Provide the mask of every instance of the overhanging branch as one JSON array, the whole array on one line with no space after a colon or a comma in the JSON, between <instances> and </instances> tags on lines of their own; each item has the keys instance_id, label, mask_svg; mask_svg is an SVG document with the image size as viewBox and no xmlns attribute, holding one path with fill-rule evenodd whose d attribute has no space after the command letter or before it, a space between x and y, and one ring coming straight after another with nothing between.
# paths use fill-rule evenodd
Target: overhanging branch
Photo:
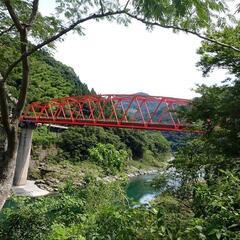
<instances>
[{"instance_id":1,"label":"overhanging branch","mask_svg":"<svg viewBox=\"0 0 240 240\"><path fill-rule=\"evenodd\" d=\"M130 17L147 25L154 26L156 26L167 29L172 29L181 31L187 33L189 33L198 37L201 39L214 43L221 46L225 48L228 48L238 52L240 52L240 49L231 45L224 43L200 34L200 33L184 28L178 27L179 26L167 25L163 25L157 22L152 22L147 20L143 18L141 18L137 16L130 13L126 12L126 16L127 15Z\"/></svg>"},{"instance_id":2,"label":"overhanging branch","mask_svg":"<svg viewBox=\"0 0 240 240\"><path fill-rule=\"evenodd\" d=\"M20 56L16 61L11 64L5 73L3 77L3 78L4 83L7 79L12 70L21 62L24 57L32 55L34 53L45 46L51 43L59 38L72 30L77 26L82 23L87 21L99 18L104 18L104 17L117 15L125 13L125 11L124 10L120 10L118 11L112 12L110 11L105 13L95 14L89 16L85 18L79 20L72 24L66 28L65 28L55 35L46 40L39 44L34 47L26 53Z\"/></svg>"}]
</instances>

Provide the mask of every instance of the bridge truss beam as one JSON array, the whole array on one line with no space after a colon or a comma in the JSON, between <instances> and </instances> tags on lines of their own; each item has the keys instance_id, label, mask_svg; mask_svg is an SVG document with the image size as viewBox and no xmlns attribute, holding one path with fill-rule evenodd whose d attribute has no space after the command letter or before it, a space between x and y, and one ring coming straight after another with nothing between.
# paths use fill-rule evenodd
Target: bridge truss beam
<instances>
[{"instance_id":1,"label":"bridge truss beam","mask_svg":"<svg viewBox=\"0 0 240 240\"><path fill-rule=\"evenodd\" d=\"M180 107L186 107L190 100L175 98L150 96L146 95L86 95L82 96L66 97L57 99L53 99L43 103L37 102L33 102L27 106L21 118L21 122L26 122L48 124L73 125L88 126L116 127L123 128L144 129L149 130L172 131L188 131L185 122L177 116L176 110Z\"/></svg>"}]
</instances>

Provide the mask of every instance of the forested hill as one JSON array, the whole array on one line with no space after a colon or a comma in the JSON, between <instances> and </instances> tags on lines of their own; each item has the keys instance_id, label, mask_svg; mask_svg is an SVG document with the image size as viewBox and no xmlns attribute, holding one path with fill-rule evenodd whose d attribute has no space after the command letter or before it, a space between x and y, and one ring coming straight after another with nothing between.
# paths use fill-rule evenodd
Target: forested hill
<instances>
[{"instance_id":1,"label":"forested hill","mask_svg":"<svg viewBox=\"0 0 240 240\"><path fill-rule=\"evenodd\" d=\"M45 50L41 50L35 54L30 58L31 69L30 74L30 83L27 101L29 102L61 97L68 96L89 94L90 92L87 85L81 82L79 78L72 68L63 64L55 59L50 53ZM9 90L12 95L16 97L21 83L21 73L20 68L15 70L8 82ZM9 48L9 42L14 40L4 37L0 39L0 58L3 59L1 55L8 55L8 61L12 63L16 49ZM1 70L5 67L5 63L1 61L0 66ZM94 93L94 90L91 91Z\"/></svg>"},{"instance_id":2,"label":"forested hill","mask_svg":"<svg viewBox=\"0 0 240 240\"><path fill-rule=\"evenodd\" d=\"M85 83L82 83L79 78L71 67L67 66L53 58L49 53L45 51L40 51L32 60L32 67L30 88L29 99L30 101L34 101L40 99L47 98L45 97L54 98L66 96L83 95L90 94L90 91ZM38 92L36 96L34 90L37 88L39 92Z\"/></svg>"}]
</instances>

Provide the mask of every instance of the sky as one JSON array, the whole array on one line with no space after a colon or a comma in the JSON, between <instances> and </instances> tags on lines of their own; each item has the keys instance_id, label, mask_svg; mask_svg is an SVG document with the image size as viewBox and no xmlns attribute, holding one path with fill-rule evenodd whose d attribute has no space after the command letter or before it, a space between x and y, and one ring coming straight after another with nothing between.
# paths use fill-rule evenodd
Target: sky
<instances>
[{"instance_id":1,"label":"sky","mask_svg":"<svg viewBox=\"0 0 240 240\"><path fill-rule=\"evenodd\" d=\"M72 67L79 77L81 81L87 84L90 89L94 88L97 93L102 94L131 94L139 92L144 92L156 96L166 96L191 99L197 95L192 89L198 84L203 83L209 85L222 82L227 76L224 70L217 70L207 78L202 78L202 72L196 67L199 57L196 52L201 44L201 40L194 36L181 33L173 33L169 30L159 28L155 28L152 32L147 31L144 25L138 22L134 21L127 27L119 25L115 23L103 22L89 22L84 24L86 36L81 36L71 33L66 36L64 41L56 44L55 58L63 63ZM44 14L50 14L54 1L40 0L40 11Z\"/></svg>"}]
</instances>

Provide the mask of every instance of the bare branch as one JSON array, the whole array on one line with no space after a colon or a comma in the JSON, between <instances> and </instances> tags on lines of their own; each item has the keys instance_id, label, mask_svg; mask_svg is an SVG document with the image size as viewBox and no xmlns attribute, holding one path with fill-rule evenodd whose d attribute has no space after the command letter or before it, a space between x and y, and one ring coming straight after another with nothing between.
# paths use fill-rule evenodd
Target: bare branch
<instances>
[{"instance_id":1,"label":"bare branch","mask_svg":"<svg viewBox=\"0 0 240 240\"><path fill-rule=\"evenodd\" d=\"M11 26L1 32L0 33L0 37L6 33L9 32L13 29L15 25L13 23Z\"/></svg>"},{"instance_id":2,"label":"bare branch","mask_svg":"<svg viewBox=\"0 0 240 240\"><path fill-rule=\"evenodd\" d=\"M11 0L4 0L4 2L11 17L14 23L14 24L20 33L23 29L23 28L19 20L19 16L18 18L17 14L14 9L11 3Z\"/></svg>"},{"instance_id":3,"label":"bare branch","mask_svg":"<svg viewBox=\"0 0 240 240\"><path fill-rule=\"evenodd\" d=\"M12 70L21 62L24 57L32 55L34 53L45 46L51 43L62 36L74 29L74 28L80 24L89 20L93 20L99 18L104 18L104 17L117 15L125 13L125 11L124 10L121 10L113 12L110 11L103 14L94 14L82 19L80 19L74 23L65 28L55 35L46 40L39 44L34 47L26 53L22 54L16 61L11 64L5 73L3 77L3 78L4 83L7 79Z\"/></svg>"},{"instance_id":4,"label":"bare branch","mask_svg":"<svg viewBox=\"0 0 240 240\"><path fill-rule=\"evenodd\" d=\"M137 16L127 12L125 13L130 17L139 21L147 25L154 26L156 26L167 29L172 29L182 31L186 33L189 33L194 35L202 39L216 44L222 46L222 47L231 49L235 51L240 52L240 49L231 45L217 41L217 40L210 38L206 36L204 36L197 32L185 28L177 27L179 26L167 25L163 25L159 23L155 22L152 22L147 20L143 18L141 18Z\"/></svg>"},{"instance_id":5,"label":"bare branch","mask_svg":"<svg viewBox=\"0 0 240 240\"><path fill-rule=\"evenodd\" d=\"M32 25L36 17L38 11L39 1L40 0L33 0L32 9L32 10L28 23L29 26L33 26Z\"/></svg>"}]
</instances>

